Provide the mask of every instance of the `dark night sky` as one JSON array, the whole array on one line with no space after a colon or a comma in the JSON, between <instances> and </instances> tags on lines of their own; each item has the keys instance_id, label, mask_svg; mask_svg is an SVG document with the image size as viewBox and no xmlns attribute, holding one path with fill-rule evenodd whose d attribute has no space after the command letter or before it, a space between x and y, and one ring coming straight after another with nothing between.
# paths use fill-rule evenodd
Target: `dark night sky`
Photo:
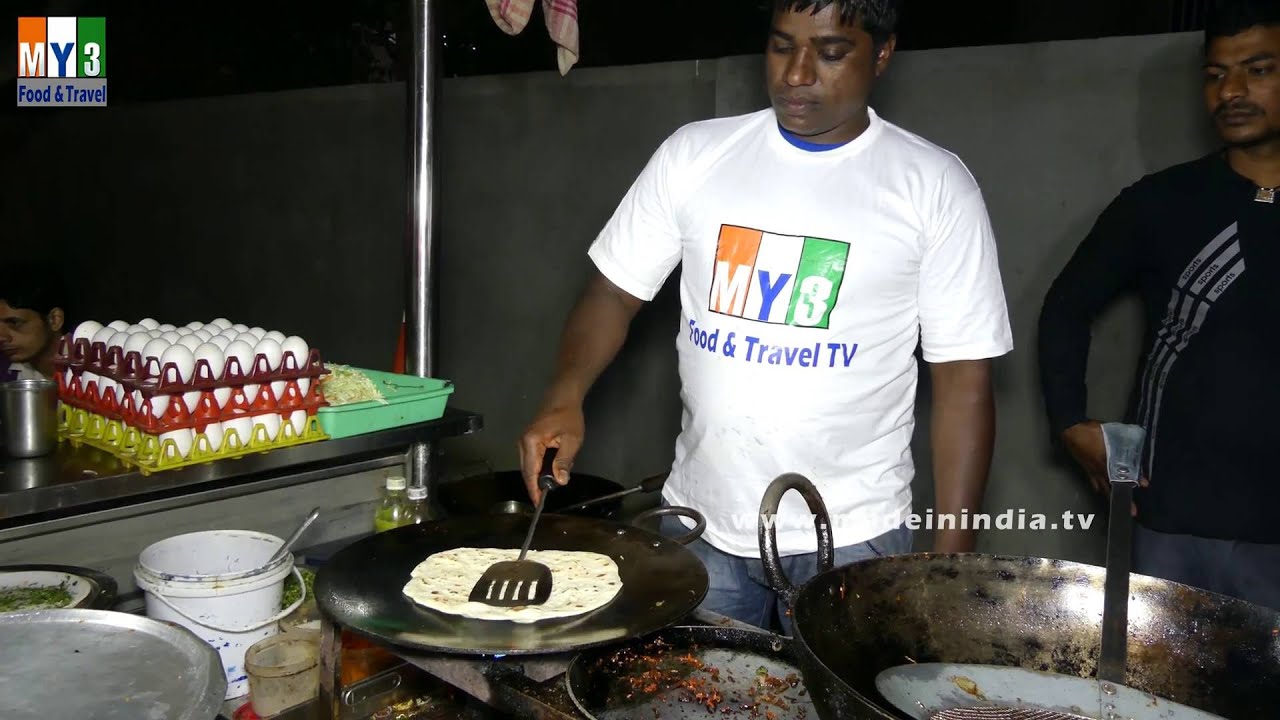
<instances>
[{"instance_id":1,"label":"dark night sky","mask_svg":"<svg viewBox=\"0 0 1280 720\"><path fill-rule=\"evenodd\" d=\"M408 23L408 0L225 0L60 0L61 13L107 16L108 74L114 103L396 80L404 75L393 58L401 53L399 29ZM908 0L898 45L904 50L1116 36L1198 29L1200 0L991 0ZM762 0L579 0L582 59L577 68L717 57L761 52L769 5ZM447 76L555 70L555 53L539 10L521 36L507 36L493 24L483 0L437 0L442 40L442 73ZM38 0L9 0L11 14L43 15L49 3ZM16 22L9 20L9 34L16 32Z\"/></svg>"}]
</instances>

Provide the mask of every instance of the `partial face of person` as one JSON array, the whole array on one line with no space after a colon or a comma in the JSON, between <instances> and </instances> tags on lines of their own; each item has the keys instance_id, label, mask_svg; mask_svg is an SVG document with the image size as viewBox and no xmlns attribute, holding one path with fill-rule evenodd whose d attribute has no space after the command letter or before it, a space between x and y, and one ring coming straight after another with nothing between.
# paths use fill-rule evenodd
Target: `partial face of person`
<instances>
[{"instance_id":1,"label":"partial face of person","mask_svg":"<svg viewBox=\"0 0 1280 720\"><path fill-rule=\"evenodd\" d=\"M1213 39L1206 50L1204 96L1208 111L1223 141L1233 147L1249 147L1280 140L1280 27L1253 27L1233 36Z\"/></svg>"},{"instance_id":2,"label":"partial face of person","mask_svg":"<svg viewBox=\"0 0 1280 720\"><path fill-rule=\"evenodd\" d=\"M8 303L0 300L0 352L4 353L11 362L29 363L38 358L54 343L61 328L61 316L59 311L55 311L47 318L32 310L11 307Z\"/></svg>"},{"instance_id":3,"label":"partial face of person","mask_svg":"<svg viewBox=\"0 0 1280 720\"><path fill-rule=\"evenodd\" d=\"M877 50L871 36L858 24L842 24L835 3L818 12L778 12L774 14L766 55L767 86L777 120L784 129L815 143L831 144L845 142L855 137L866 127L868 101L875 81L887 68L894 46L892 39Z\"/></svg>"}]
</instances>

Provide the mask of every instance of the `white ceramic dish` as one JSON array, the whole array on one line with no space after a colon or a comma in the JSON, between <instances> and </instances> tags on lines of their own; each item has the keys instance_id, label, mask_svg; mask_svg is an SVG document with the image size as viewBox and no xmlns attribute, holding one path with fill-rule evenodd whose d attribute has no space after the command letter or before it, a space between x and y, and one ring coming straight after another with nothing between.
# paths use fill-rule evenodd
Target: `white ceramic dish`
<instances>
[{"instance_id":1,"label":"white ceramic dish","mask_svg":"<svg viewBox=\"0 0 1280 720\"><path fill-rule=\"evenodd\" d=\"M0 595L6 591L16 589L64 586L71 596L71 601L61 608L74 608L85 602L94 591L94 584L86 578L69 573L53 571L17 571L15 572L0 572ZM44 606L16 608L8 612L27 612L43 609L57 609Z\"/></svg>"}]
</instances>

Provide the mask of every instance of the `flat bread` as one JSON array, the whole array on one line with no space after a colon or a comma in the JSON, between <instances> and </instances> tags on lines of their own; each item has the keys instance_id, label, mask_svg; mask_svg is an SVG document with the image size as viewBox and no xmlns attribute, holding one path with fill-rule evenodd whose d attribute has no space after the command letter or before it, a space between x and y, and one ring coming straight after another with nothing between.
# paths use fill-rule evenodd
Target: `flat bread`
<instances>
[{"instance_id":1,"label":"flat bread","mask_svg":"<svg viewBox=\"0 0 1280 720\"><path fill-rule=\"evenodd\" d=\"M612 558L599 553L559 550L529 551L525 558L546 565L551 571L553 580L550 595L544 604L506 608L468 601L472 589L490 566L497 562L519 559L519 549L476 548L458 548L431 555L415 567L402 592L415 602L437 611L474 619L531 623L543 620L583 615L605 606L617 596L622 586L618 566Z\"/></svg>"}]
</instances>

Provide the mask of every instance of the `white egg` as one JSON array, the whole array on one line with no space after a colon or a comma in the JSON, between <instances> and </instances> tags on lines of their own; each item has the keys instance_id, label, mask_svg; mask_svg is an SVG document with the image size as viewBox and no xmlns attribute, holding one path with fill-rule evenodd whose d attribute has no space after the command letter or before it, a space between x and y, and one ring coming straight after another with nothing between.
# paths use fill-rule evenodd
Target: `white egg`
<instances>
[{"instance_id":1,"label":"white egg","mask_svg":"<svg viewBox=\"0 0 1280 720\"><path fill-rule=\"evenodd\" d=\"M235 449L249 445L254 424L252 418L244 416L222 421L222 426L224 434L224 442L228 449Z\"/></svg>"},{"instance_id":2,"label":"white egg","mask_svg":"<svg viewBox=\"0 0 1280 720\"><path fill-rule=\"evenodd\" d=\"M146 318L139 321L137 324L145 328L149 331L158 329L160 325L157 321L151 318Z\"/></svg>"},{"instance_id":3,"label":"white egg","mask_svg":"<svg viewBox=\"0 0 1280 720\"><path fill-rule=\"evenodd\" d=\"M305 369L309 362L309 355L310 349L305 340L297 336L290 336L281 343L283 355L283 367L290 371L297 371Z\"/></svg>"},{"instance_id":4,"label":"white egg","mask_svg":"<svg viewBox=\"0 0 1280 720\"><path fill-rule=\"evenodd\" d=\"M305 400L311 386L312 378L299 378L297 382L300 392L304 400Z\"/></svg>"},{"instance_id":5,"label":"white egg","mask_svg":"<svg viewBox=\"0 0 1280 720\"><path fill-rule=\"evenodd\" d=\"M160 338L164 339L171 344L177 343L181 339L181 335L174 331L164 331L160 336Z\"/></svg>"},{"instance_id":6,"label":"white egg","mask_svg":"<svg viewBox=\"0 0 1280 720\"><path fill-rule=\"evenodd\" d=\"M94 321L86 321L79 324L73 332L72 337L73 341L85 340L91 342L96 334L102 330L102 325Z\"/></svg>"},{"instance_id":7,"label":"white egg","mask_svg":"<svg viewBox=\"0 0 1280 720\"><path fill-rule=\"evenodd\" d=\"M269 338L276 342L281 344L285 341L286 337L284 334L278 331L270 331L265 333L263 337L265 339Z\"/></svg>"},{"instance_id":8,"label":"white egg","mask_svg":"<svg viewBox=\"0 0 1280 720\"><path fill-rule=\"evenodd\" d=\"M260 388L260 384L246 384L242 386L244 393L246 402L252 404L257 398Z\"/></svg>"},{"instance_id":9,"label":"white egg","mask_svg":"<svg viewBox=\"0 0 1280 720\"><path fill-rule=\"evenodd\" d=\"M146 331L130 334L124 346L125 354L136 353L143 354L146 346L152 339ZM145 355L141 358L145 361Z\"/></svg>"},{"instance_id":10,"label":"white egg","mask_svg":"<svg viewBox=\"0 0 1280 720\"><path fill-rule=\"evenodd\" d=\"M156 330L151 330L147 331L149 335L153 338L160 338L164 333L158 329Z\"/></svg>"},{"instance_id":11,"label":"white egg","mask_svg":"<svg viewBox=\"0 0 1280 720\"><path fill-rule=\"evenodd\" d=\"M176 331L177 328L171 324L162 324L155 328L163 332L171 332Z\"/></svg>"},{"instance_id":12,"label":"white egg","mask_svg":"<svg viewBox=\"0 0 1280 720\"><path fill-rule=\"evenodd\" d=\"M228 346L233 342L231 339L221 335L217 335L209 339L209 343L217 346L220 350L225 351Z\"/></svg>"},{"instance_id":13,"label":"white egg","mask_svg":"<svg viewBox=\"0 0 1280 720\"><path fill-rule=\"evenodd\" d=\"M149 332L149 328L147 328L139 324L135 324L129 326L125 331L132 335L139 333Z\"/></svg>"},{"instance_id":14,"label":"white egg","mask_svg":"<svg viewBox=\"0 0 1280 720\"><path fill-rule=\"evenodd\" d=\"M92 336L91 341L94 344L102 343L106 347L111 337L118 332L113 328L104 326L100 329Z\"/></svg>"},{"instance_id":15,"label":"white egg","mask_svg":"<svg viewBox=\"0 0 1280 720\"><path fill-rule=\"evenodd\" d=\"M281 433L281 440L286 437L286 424L291 431L287 437L294 438L300 437L306 429L308 413L304 410L298 410L291 413L281 415L282 422Z\"/></svg>"},{"instance_id":16,"label":"white egg","mask_svg":"<svg viewBox=\"0 0 1280 720\"><path fill-rule=\"evenodd\" d=\"M194 439L194 432L189 428L183 428L164 433L159 436L162 457L169 459L185 459L189 457ZM171 445L166 441L173 441Z\"/></svg>"},{"instance_id":17,"label":"white egg","mask_svg":"<svg viewBox=\"0 0 1280 720\"><path fill-rule=\"evenodd\" d=\"M158 419L162 417L168 408L170 397L167 395L155 395L150 398L152 416ZM138 412L142 412L146 401L139 391L134 391L134 400L135 408Z\"/></svg>"},{"instance_id":18,"label":"white egg","mask_svg":"<svg viewBox=\"0 0 1280 720\"><path fill-rule=\"evenodd\" d=\"M243 331L239 334L240 339L246 339L246 336L253 338L252 343L255 344L263 339L266 333L260 328L253 328Z\"/></svg>"},{"instance_id":19,"label":"white egg","mask_svg":"<svg viewBox=\"0 0 1280 720\"><path fill-rule=\"evenodd\" d=\"M248 327L242 324L237 323L230 326L230 329L235 331L237 334L242 333L248 331Z\"/></svg>"},{"instance_id":20,"label":"white egg","mask_svg":"<svg viewBox=\"0 0 1280 720\"><path fill-rule=\"evenodd\" d=\"M86 371L81 374L81 386L83 391L87 393L92 388L97 390L99 375ZM99 396L101 393L99 390Z\"/></svg>"},{"instance_id":21,"label":"white egg","mask_svg":"<svg viewBox=\"0 0 1280 720\"><path fill-rule=\"evenodd\" d=\"M192 391L182 395L182 401L188 413L192 414L196 413L199 408L199 404L204 393L201 391Z\"/></svg>"},{"instance_id":22,"label":"white egg","mask_svg":"<svg viewBox=\"0 0 1280 720\"><path fill-rule=\"evenodd\" d=\"M178 341L178 345L187 347L188 349L193 351L205 342L193 334L182 336Z\"/></svg>"},{"instance_id":23,"label":"white egg","mask_svg":"<svg viewBox=\"0 0 1280 720\"><path fill-rule=\"evenodd\" d=\"M228 387L221 387L213 390L213 394L214 400L220 410L225 409L232 393L232 388Z\"/></svg>"},{"instance_id":24,"label":"white egg","mask_svg":"<svg viewBox=\"0 0 1280 720\"><path fill-rule=\"evenodd\" d=\"M254 423L261 426L265 432L267 442L274 442L279 436L281 428L281 415L274 413L266 413L252 417ZM254 436L258 437L258 431L254 430Z\"/></svg>"},{"instance_id":25,"label":"white egg","mask_svg":"<svg viewBox=\"0 0 1280 720\"><path fill-rule=\"evenodd\" d=\"M130 326L126 321L121 320L117 320L108 324L107 328L109 327L118 332L123 332L128 330Z\"/></svg>"},{"instance_id":26,"label":"white egg","mask_svg":"<svg viewBox=\"0 0 1280 720\"><path fill-rule=\"evenodd\" d=\"M226 362L226 357L222 349L214 343L202 343L194 349L194 359L197 366L198 377L215 381L221 381ZM204 371L198 369L202 362L208 367L208 378L204 377Z\"/></svg>"},{"instance_id":27,"label":"white egg","mask_svg":"<svg viewBox=\"0 0 1280 720\"><path fill-rule=\"evenodd\" d=\"M143 358L147 360L155 359L159 360L172 344L168 340L161 338L153 338L147 342L142 351Z\"/></svg>"},{"instance_id":28,"label":"white egg","mask_svg":"<svg viewBox=\"0 0 1280 720\"><path fill-rule=\"evenodd\" d=\"M163 374L162 383L188 384L193 378L194 366L195 362L192 349L180 344L175 344L166 349L160 359L161 370Z\"/></svg>"},{"instance_id":29,"label":"white egg","mask_svg":"<svg viewBox=\"0 0 1280 720\"><path fill-rule=\"evenodd\" d=\"M118 352L120 356L112 358L113 366L118 371L123 368L118 365L123 365L124 359L125 348L131 336L125 332L116 332L108 341L108 352L113 354Z\"/></svg>"},{"instance_id":30,"label":"white egg","mask_svg":"<svg viewBox=\"0 0 1280 720\"><path fill-rule=\"evenodd\" d=\"M271 393L273 398L278 402L283 399L283 395L287 386L287 381L275 381L270 384Z\"/></svg>"},{"instance_id":31,"label":"white egg","mask_svg":"<svg viewBox=\"0 0 1280 720\"><path fill-rule=\"evenodd\" d=\"M253 370L252 364L254 356L252 345L238 340L229 344L224 350L227 372L234 374L230 377L239 377L246 378L251 377Z\"/></svg>"},{"instance_id":32,"label":"white egg","mask_svg":"<svg viewBox=\"0 0 1280 720\"><path fill-rule=\"evenodd\" d=\"M224 429L221 422L213 422L206 425L203 429L202 433L207 440L209 446L201 448L207 452L216 452L220 450L224 439Z\"/></svg>"},{"instance_id":33,"label":"white egg","mask_svg":"<svg viewBox=\"0 0 1280 720\"><path fill-rule=\"evenodd\" d=\"M107 344L109 348L124 348L131 336L130 334L124 331L115 332L108 340Z\"/></svg>"},{"instance_id":34,"label":"white egg","mask_svg":"<svg viewBox=\"0 0 1280 720\"><path fill-rule=\"evenodd\" d=\"M195 330L192 334L202 340L202 342L208 342L214 335L208 331L203 329L198 329L200 330Z\"/></svg>"},{"instance_id":35,"label":"white egg","mask_svg":"<svg viewBox=\"0 0 1280 720\"><path fill-rule=\"evenodd\" d=\"M206 324L206 327L217 327L219 332L231 327L231 322L225 318L220 317Z\"/></svg>"},{"instance_id":36,"label":"white egg","mask_svg":"<svg viewBox=\"0 0 1280 720\"><path fill-rule=\"evenodd\" d=\"M272 339L267 338L263 338L256 345L254 349L255 356L260 355L265 358L269 370L273 372L280 369L283 352L280 343Z\"/></svg>"},{"instance_id":37,"label":"white egg","mask_svg":"<svg viewBox=\"0 0 1280 720\"><path fill-rule=\"evenodd\" d=\"M185 327L177 328L171 332L175 333L181 337L185 337L193 334L195 331Z\"/></svg>"},{"instance_id":38,"label":"white egg","mask_svg":"<svg viewBox=\"0 0 1280 720\"><path fill-rule=\"evenodd\" d=\"M197 321L193 321L184 326L193 331L202 329L205 325L201 322Z\"/></svg>"}]
</instances>

